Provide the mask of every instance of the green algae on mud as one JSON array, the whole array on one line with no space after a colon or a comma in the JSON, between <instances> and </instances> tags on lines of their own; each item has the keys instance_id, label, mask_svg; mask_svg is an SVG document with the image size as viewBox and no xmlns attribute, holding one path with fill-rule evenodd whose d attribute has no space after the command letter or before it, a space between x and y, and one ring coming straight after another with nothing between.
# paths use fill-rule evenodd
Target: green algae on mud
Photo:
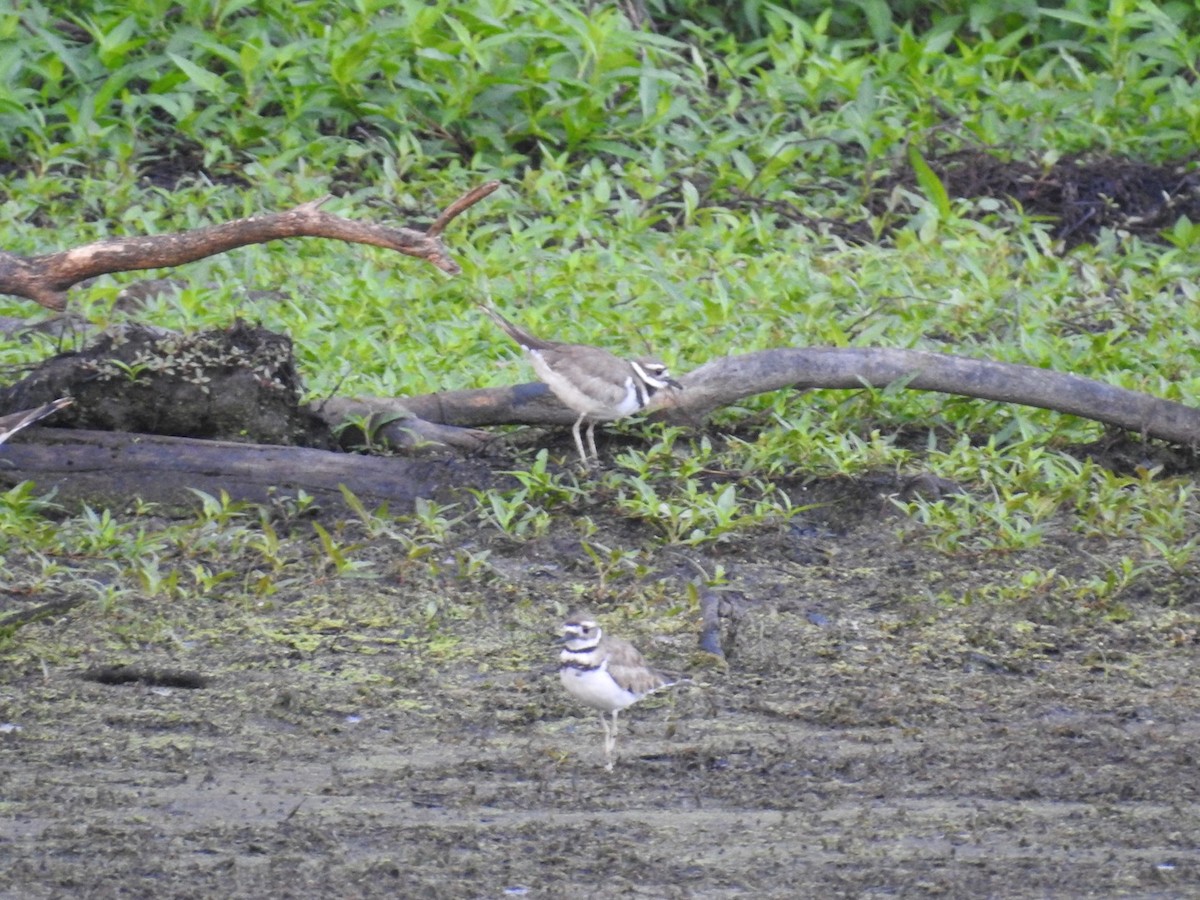
<instances>
[{"instance_id":1,"label":"green algae on mud","mask_svg":"<svg viewBox=\"0 0 1200 900\"><path fill-rule=\"evenodd\" d=\"M925 895L1178 894L1200 877L1200 816L1193 776L1200 696L1192 684L1198 629L1193 605L1166 607L1152 589L1127 599L1120 622L1053 594L1019 605L935 600L1011 580L1022 569L1095 565L1066 533L1029 553L955 558L903 539L862 482L840 499L810 511L808 520L689 553L690 562L710 571L719 563L748 606L728 665L695 670L697 686L639 704L625 714L616 772L603 770L599 724L560 690L553 672L555 626L581 594L660 666L683 669L694 658L699 624L685 588L696 569L673 552L657 554L648 570L613 574L602 581L565 531L521 543L469 529L429 554L404 555L394 537L355 535L356 556L374 565L340 575L301 557L288 563L291 587L256 601L200 592L174 599L85 605L59 619L28 624L2 646L0 836L6 860L3 896L430 896L562 896L586 882L607 892L660 897ZM97 666L118 664L204 676L199 690L136 682L104 684L81 677ZM625 520L597 521L609 545L638 547L646 539Z\"/></svg>"}]
</instances>

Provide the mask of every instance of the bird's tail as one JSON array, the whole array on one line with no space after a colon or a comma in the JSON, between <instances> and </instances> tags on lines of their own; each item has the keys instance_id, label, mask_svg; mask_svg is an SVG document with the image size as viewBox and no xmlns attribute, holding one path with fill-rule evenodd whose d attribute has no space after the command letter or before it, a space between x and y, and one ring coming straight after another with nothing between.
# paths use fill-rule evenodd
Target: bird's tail
<instances>
[{"instance_id":1,"label":"bird's tail","mask_svg":"<svg viewBox=\"0 0 1200 900\"><path fill-rule=\"evenodd\" d=\"M533 335L504 317L491 307L481 303L476 304L497 323L517 344L528 350L535 350L546 349L552 346L554 342L543 340Z\"/></svg>"},{"instance_id":2,"label":"bird's tail","mask_svg":"<svg viewBox=\"0 0 1200 900\"><path fill-rule=\"evenodd\" d=\"M647 692L647 696L665 690L683 685L694 684L692 679L677 672L665 671L655 669L654 672L663 682Z\"/></svg>"},{"instance_id":3,"label":"bird's tail","mask_svg":"<svg viewBox=\"0 0 1200 900\"><path fill-rule=\"evenodd\" d=\"M72 398L62 398L30 410L26 410L0 416L0 444L5 441L14 434L26 427L46 417L73 402Z\"/></svg>"}]
</instances>

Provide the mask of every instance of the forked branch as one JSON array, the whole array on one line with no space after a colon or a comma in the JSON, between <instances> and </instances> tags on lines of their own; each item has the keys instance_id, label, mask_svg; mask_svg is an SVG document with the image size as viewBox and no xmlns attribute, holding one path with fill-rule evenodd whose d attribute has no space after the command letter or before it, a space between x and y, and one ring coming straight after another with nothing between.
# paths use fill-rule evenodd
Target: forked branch
<instances>
[{"instance_id":1,"label":"forked branch","mask_svg":"<svg viewBox=\"0 0 1200 900\"><path fill-rule=\"evenodd\" d=\"M452 275L461 271L440 238L449 221L499 188L499 182L488 182L464 194L442 212L427 231L393 227L343 218L319 209L330 197L319 198L283 212L268 213L179 233L106 239L58 253L29 257L0 251L0 292L30 299L51 310L64 309L69 288L82 281L102 274L152 268L173 267L247 245L295 237L321 237L377 246L424 260Z\"/></svg>"}]
</instances>

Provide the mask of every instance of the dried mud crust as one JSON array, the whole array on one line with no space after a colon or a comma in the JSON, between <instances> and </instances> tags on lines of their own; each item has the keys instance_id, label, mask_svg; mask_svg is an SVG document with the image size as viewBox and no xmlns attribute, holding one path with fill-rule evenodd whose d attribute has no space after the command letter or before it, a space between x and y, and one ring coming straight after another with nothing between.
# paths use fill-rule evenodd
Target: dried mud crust
<instances>
[{"instance_id":1,"label":"dried mud crust","mask_svg":"<svg viewBox=\"0 0 1200 900\"><path fill-rule=\"evenodd\" d=\"M959 605L931 598L1011 582L1032 566L1078 572L1125 548L1050 534L1036 553L951 558L900 538L869 483L826 484L811 518L691 559L706 567L721 563L748 604L727 669L696 653L697 619L680 603L677 554L665 552L646 576L614 576L603 587L566 531L520 546L481 534L444 554L491 552L491 568L469 576L422 576L388 541L363 542L384 577L368 581L306 577L289 593L256 605L200 595L180 603L75 610L61 620L30 623L0 648L0 721L20 727L0 733L0 897L565 897L587 888L603 896L685 897L1044 896L1187 897L1200 883L1200 693L1196 686L1197 600L1187 580L1147 583L1126 598L1127 618L1119 623L1052 592L1036 602ZM626 712L615 773L603 771L600 725L561 692L552 670L554 625L579 595L663 668L690 668L696 683ZM629 547L646 536L612 519L595 539ZM116 664L143 679L89 677ZM159 682L161 671L204 677Z\"/></svg>"}]
</instances>

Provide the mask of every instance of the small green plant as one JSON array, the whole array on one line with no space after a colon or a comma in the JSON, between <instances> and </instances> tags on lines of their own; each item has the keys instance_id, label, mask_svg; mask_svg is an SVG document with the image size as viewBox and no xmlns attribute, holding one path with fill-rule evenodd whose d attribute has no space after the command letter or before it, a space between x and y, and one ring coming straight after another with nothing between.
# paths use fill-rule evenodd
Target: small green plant
<instances>
[{"instance_id":1,"label":"small green plant","mask_svg":"<svg viewBox=\"0 0 1200 900\"><path fill-rule=\"evenodd\" d=\"M43 521L46 514L62 510L54 501L55 492L42 494L37 493L37 485L32 481L26 480L20 482L8 490L0 493L0 527L22 527Z\"/></svg>"},{"instance_id":2,"label":"small green plant","mask_svg":"<svg viewBox=\"0 0 1200 900\"><path fill-rule=\"evenodd\" d=\"M645 450L632 449L624 452L617 459L618 466L630 474L635 481L647 482L659 479L687 479L700 475L714 458L714 447L706 435L692 446L684 447L681 440L686 434L685 429L678 427L663 427L655 442Z\"/></svg>"},{"instance_id":3,"label":"small green plant","mask_svg":"<svg viewBox=\"0 0 1200 900\"><path fill-rule=\"evenodd\" d=\"M348 555L358 547L352 544L345 545L335 539L325 527L318 522L313 522L312 527L318 538L325 555L326 563L340 576L363 574L373 566L370 561L353 559Z\"/></svg>"},{"instance_id":4,"label":"small green plant","mask_svg":"<svg viewBox=\"0 0 1200 900\"><path fill-rule=\"evenodd\" d=\"M202 522L220 526L226 526L247 519L252 505L239 501L234 501L223 489L218 497L214 497L206 492L195 489L189 489L201 502L199 517Z\"/></svg>"},{"instance_id":5,"label":"small green plant","mask_svg":"<svg viewBox=\"0 0 1200 900\"><path fill-rule=\"evenodd\" d=\"M644 481L636 478L628 480L616 499L616 506L622 513L654 525L666 543L695 545L726 540L736 532L770 523L777 524L786 521L802 510L793 507L785 494L769 488L760 482L750 482L742 491L754 494L755 499L749 500L739 496L738 484L728 483L707 487L697 479L690 479L675 486L667 493Z\"/></svg>"},{"instance_id":6,"label":"small green plant","mask_svg":"<svg viewBox=\"0 0 1200 900\"><path fill-rule=\"evenodd\" d=\"M637 577L644 574L646 567L642 552L634 549L615 548L585 539L580 541L582 548L595 567L596 581L595 590L600 596L605 594L614 575L625 573Z\"/></svg>"},{"instance_id":7,"label":"small green plant","mask_svg":"<svg viewBox=\"0 0 1200 900\"><path fill-rule=\"evenodd\" d=\"M482 521L493 526L511 538L522 539L541 536L547 533L552 523L552 517L548 509L528 503L529 488L521 488L514 491L473 491L479 502L478 515Z\"/></svg>"},{"instance_id":8,"label":"small green plant","mask_svg":"<svg viewBox=\"0 0 1200 900\"><path fill-rule=\"evenodd\" d=\"M1148 549L1158 556L1175 574L1182 575L1196 571L1195 560L1200 549L1200 537L1194 536L1182 543L1176 543L1152 534L1147 534L1142 537Z\"/></svg>"},{"instance_id":9,"label":"small green plant","mask_svg":"<svg viewBox=\"0 0 1200 900\"><path fill-rule=\"evenodd\" d=\"M381 535L393 536L391 529L392 521L389 515L387 503L383 504L373 512L367 510L359 498L344 485L339 485L339 489L347 506L358 518L366 533L369 538L375 538Z\"/></svg>"},{"instance_id":10,"label":"small green plant","mask_svg":"<svg viewBox=\"0 0 1200 900\"><path fill-rule=\"evenodd\" d=\"M131 384L138 382L142 375L153 369L149 363L136 361L128 364L116 359L109 359L105 364L111 366L124 376L127 382Z\"/></svg>"},{"instance_id":11,"label":"small green plant","mask_svg":"<svg viewBox=\"0 0 1200 900\"><path fill-rule=\"evenodd\" d=\"M238 574L230 570L218 571L214 572L207 566L200 564L193 564L190 573L197 589L205 595L213 595L216 588L225 583L236 579Z\"/></svg>"},{"instance_id":12,"label":"small green plant","mask_svg":"<svg viewBox=\"0 0 1200 900\"><path fill-rule=\"evenodd\" d=\"M148 597L159 597L167 599L178 599L182 594L179 569L170 568L164 572L157 556L146 556L134 563L133 570L140 590Z\"/></svg>"},{"instance_id":13,"label":"small green plant","mask_svg":"<svg viewBox=\"0 0 1200 900\"><path fill-rule=\"evenodd\" d=\"M1124 556L1114 565L1106 564L1101 574L1075 586L1075 594L1078 599L1093 608L1103 610L1115 621L1123 621L1129 617L1128 609L1121 605L1119 601L1133 585L1139 581L1142 577L1163 565L1161 561L1141 563L1129 556Z\"/></svg>"},{"instance_id":14,"label":"small green plant","mask_svg":"<svg viewBox=\"0 0 1200 900\"><path fill-rule=\"evenodd\" d=\"M452 517L447 514L456 508L457 504L444 506L432 500L419 498L415 501L413 514L396 517L396 527L389 534L404 550L407 560L417 560L428 556L448 543L456 526L460 525L466 518L466 512Z\"/></svg>"},{"instance_id":15,"label":"small green plant","mask_svg":"<svg viewBox=\"0 0 1200 900\"><path fill-rule=\"evenodd\" d=\"M517 479L522 487L507 491L472 491L479 503L478 513L482 519L510 537L521 539L541 536L547 533L552 523L554 510L579 503L587 496L587 492L573 475L552 473L548 468L549 453L544 449L539 451L530 469L505 472Z\"/></svg>"},{"instance_id":16,"label":"small green plant","mask_svg":"<svg viewBox=\"0 0 1200 900\"><path fill-rule=\"evenodd\" d=\"M990 499L980 499L965 495L955 495L948 499L932 500L922 497L904 501L892 497L892 502L922 525L929 544L944 553L1010 552L1039 546L1057 508L1056 498L1020 491L996 490Z\"/></svg>"},{"instance_id":17,"label":"small green plant","mask_svg":"<svg viewBox=\"0 0 1200 900\"><path fill-rule=\"evenodd\" d=\"M270 567L271 572L277 574L285 568L287 562L282 553L282 545L277 532L273 525L264 518L257 532L248 537L246 541L247 548L258 553L263 561Z\"/></svg>"},{"instance_id":18,"label":"small green plant","mask_svg":"<svg viewBox=\"0 0 1200 900\"><path fill-rule=\"evenodd\" d=\"M588 494L587 490L581 486L576 476L567 470L557 473L551 472L548 468L549 455L547 450L541 449L536 455L532 466L527 469L514 470L503 473L515 477L522 485L527 500L532 503L537 503L548 509L579 503L586 499Z\"/></svg>"}]
</instances>

